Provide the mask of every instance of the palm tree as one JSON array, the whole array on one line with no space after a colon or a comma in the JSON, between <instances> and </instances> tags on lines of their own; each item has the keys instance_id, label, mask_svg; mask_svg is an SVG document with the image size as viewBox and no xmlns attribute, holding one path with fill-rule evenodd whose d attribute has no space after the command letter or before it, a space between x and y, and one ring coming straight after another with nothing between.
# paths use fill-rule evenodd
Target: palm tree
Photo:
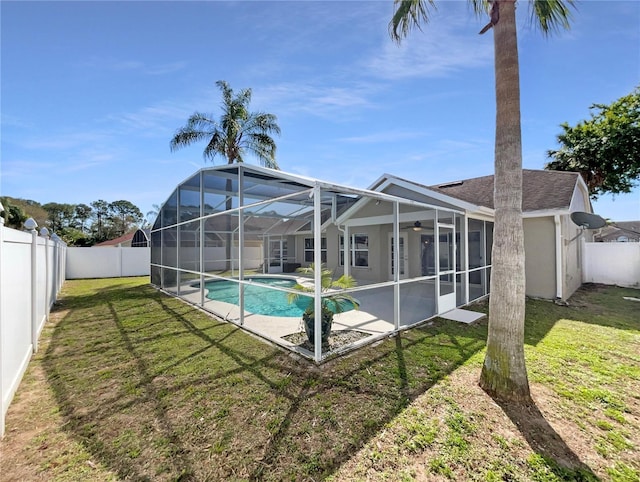
<instances>
[{"instance_id":1,"label":"palm tree","mask_svg":"<svg viewBox=\"0 0 640 482\"><path fill-rule=\"evenodd\" d=\"M493 27L494 41L496 106L494 199L495 221L493 242L489 326L486 354L480 378L480 386L488 393L496 397L517 402L529 402L530 394L524 355L524 328L525 306L524 236L522 220L522 157L520 113L519 67L515 13L515 0L470 0L477 14L490 10L490 21L481 34ZM389 25L390 36L397 42L406 37L412 27L420 28L421 22L428 23L429 9L436 6L434 0L395 0L396 10ZM532 19L545 35L558 26L568 28L570 15L569 6L573 6L573 0L530 0Z\"/></svg>"},{"instance_id":2,"label":"palm tree","mask_svg":"<svg viewBox=\"0 0 640 482\"><path fill-rule=\"evenodd\" d=\"M330 334L334 314L345 312L345 303L351 306L355 309L359 309L359 302L349 294L341 291L356 286L357 282L351 275L343 275L336 279L334 277L333 272L321 264L320 266L321 280L320 287L322 293L332 293L322 297L321 304L321 339L322 343L326 343ZM312 345L315 339L315 301L313 297L309 297L309 301L302 316L304 322L305 330L309 341ZM315 280L315 264L311 263L308 267L302 267L297 269L298 272L310 275ZM316 292L313 286L307 286L297 283L293 288L300 291L310 293ZM289 304L297 301L300 295L297 293L287 293Z\"/></svg>"},{"instance_id":3,"label":"palm tree","mask_svg":"<svg viewBox=\"0 0 640 482\"><path fill-rule=\"evenodd\" d=\"M279 169L275 158L276 146L271 134L280 134L280 129L275 115L261 112L249 112L249 105L252 93L250 89L243 89L234 97L233 91L226 81L221 80L216 82L222 93L222 115L218 121L214 120L212 115L195 112L188 120L185 126L177 130L170 143L171 151L205 140L207 144L203 152L205 160L212 160L219 155L226 159L228 164L232 164L236 162L244 162L246 152L255 155L264 167Z\"/></svg>"},{"instance_id":4,"label":"palm tree","mask_svg":"<svg viewBox=\"0 0 640 482\"><path fill-rule=\"evenodd\" d=\"M275 157L276 145L270 134L281 134L275 115L261 112L249 112L249 105L252 93L250 89L243 89L234 97L233 91L226 81L220 80L216 82L222 93L222 115L218 121L214 120L212 115L195 112L188 120L185 126L177 130L170 143L171 152L196 142L206 140L207 144L203 152L204 159L213 161L218 155L226 159L228 164L244 162L246 152L255 155L263 166L279 170ZM226 271L231 267L232 223L231 216L226 216ZM226 185L227 194L226 210L232 209L232 180L227 178Z\"/></svg>"},{"instance_id":5,"label":"palm tree","mask_svg":"<svg viewBox=\"0 0 640 482\"><path fill-rule=\"evenodd\" d=\"M152 222L156 223L155 222L155 221L158 216L160 212L161 208L158 204L152 204L152 209L147 212L145 216L146 218L146 222L149 226L153 226Z\"/></svg>"}]
</instances>

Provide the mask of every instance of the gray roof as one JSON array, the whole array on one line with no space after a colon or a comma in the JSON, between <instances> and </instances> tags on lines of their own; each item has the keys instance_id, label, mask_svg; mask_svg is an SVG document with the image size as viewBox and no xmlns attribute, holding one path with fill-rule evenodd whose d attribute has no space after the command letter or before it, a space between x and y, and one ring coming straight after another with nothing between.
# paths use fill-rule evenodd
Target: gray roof
<instances>
[{"instance_id":1,"label":"gray roof","mask_svg":"<svg viewBox=\"0 0 640 482\"><path fill-rule=\"evenodd\" d=\"M594 236L594 240L599 241L616 241L622 236L626 237L628 241L640 241L640 221L623 221L621 222L615 222L614 224L606 226Z\"/></svg>"},{"instance_id":2,"label":"gray roof","mask_svg":"<svg viewBox=\"0 0 640 482\"><path fill-rule=\"evenodd\" d=\"M579 174L571 172L523 169L523 212L532 211L562 209L569 209ZM493 197L494 185L494 175L486 176L426 187L457 199L494 209Z\"/></svg>"}]
</instances>

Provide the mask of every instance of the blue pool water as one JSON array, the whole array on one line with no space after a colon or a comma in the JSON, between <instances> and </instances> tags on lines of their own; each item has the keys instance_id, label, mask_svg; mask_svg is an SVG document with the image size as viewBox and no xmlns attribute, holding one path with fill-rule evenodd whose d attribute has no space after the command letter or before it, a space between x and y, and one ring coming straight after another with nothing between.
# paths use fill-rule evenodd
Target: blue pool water
<instances>
[{"instance_id":1,"label":"blue pool water","mask_svg":"<svg viewBox=\"0 0 640 482\"><path fill-rule=\"evenodd\" d=\"M312 298L301 294L295 302L289 304L286 292L270 289L264 285L290 288L297 284L295 280L288 278L266 277L252 277L246 279L260 284L253 284L245 287L245 310L252 313L271 316L290 317L301 317ZM218 280L205 282L205 287L208 291L207 298L232 304L239 305L238 284L232 281ZM348 305L343 304L343 312L353 309L352 303L346 302Z\"/></svg>"}]
</instances>

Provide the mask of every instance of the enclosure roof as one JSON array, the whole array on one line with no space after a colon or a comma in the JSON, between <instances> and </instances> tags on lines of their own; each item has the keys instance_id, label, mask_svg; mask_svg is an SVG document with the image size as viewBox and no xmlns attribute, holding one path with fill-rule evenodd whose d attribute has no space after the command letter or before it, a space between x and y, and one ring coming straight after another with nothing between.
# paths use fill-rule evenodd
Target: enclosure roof
<instances>
[{"instance_id":1,"label":"enclosure roof","mask_svg":"<svg viewBox=\"0 0 640 482\"><path fill-rule=\"evenodd\" d=\"M311 188L318 186L325 190L343 193L364 194L377 194L367 190L320 180L317 179L259 166L243 163L238 164L226 165L203 168L200 170L206 172L215 171L225 173L237 176L242 168L245 175L264 181L268 181L293 186L305 188Z\"/></svg>"},{"instance_id":2,"label":"enclosure roof","mask_svg":"<svg viewBox=\"0 0 640 482\"><path fill-rule=\"evenodd\" d=\"M237 177L242 168L245 178L254 178L263 183L260 188L260 197L266 199L278 197L282 186L288 186L292 188L308 189L318 186L324 191L349 196L366 196L380 199L393 200L403 200L395 196L368 189L358 188L317 179L245 163L235 163L237 164L207 167L199 170L180 183L179 186L186 186L201 172L218 172L229 177Z\"/></svg>"}]
</instances>

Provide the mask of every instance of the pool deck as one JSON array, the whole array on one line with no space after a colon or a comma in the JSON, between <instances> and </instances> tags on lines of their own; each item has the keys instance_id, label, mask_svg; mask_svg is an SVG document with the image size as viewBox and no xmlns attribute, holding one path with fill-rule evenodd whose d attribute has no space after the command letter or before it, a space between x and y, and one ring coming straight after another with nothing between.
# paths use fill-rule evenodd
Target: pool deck
<instances>
[{"instance_id":1,"label":"pool deck","mask_svg":"<svg viewBox=\"0 0 640 482\"><path fill-rule=\"evenodd\" d=\"M301 317L285 317L256 314L245 311L242 322L239 307L234 304L204 298L204 304L202 304L200 289L186 284L180 287L180 298L199 307L225 321L233 323L257 335L308 357L312 358L313 354L301 347L286 340L285 336L304 331ZM348 311L334 315L332 331L345 330L356 330L369 335L350 346L354 348L381 338L394 332L396 328L393 322L394 312L393 294L391 290L382 292L374 291L359 291L357 297L361 302L361 309ZM401 305L402 317L412 321L402 325L397 329L406 329L432 317L436 316L434 299L425 298L423 288L417 285L403 289L400 301Z\"/></svg>"},{"instance_id":2,"label":"pool deck","mask_svg":"<svg viewBox=\"0 0 640 482\"><path fill-rule=\"evenodd\" d=\"M240 310L237 305L205 298L204 305L201 305L201 297L199 289L195 291L189 286L184 286L181 290L181 298L188 302L198 306L222 320L234 323L262 337L307 356L311 355L308 351L286 340L285 336L304 331L301 317L285 317L256 314L245 311L243 324L240 320ZM394 324L370 312L361 309L359 310L352 310L334 315L332 331L343 330L356 330L370 335L353 345L365 344L394 331ZM387 311L388 305L382 301L378 311L382 310ZM367 306L371 306L371 302L367 302ZM191 290L191 293L184 293Z\"/></svg>"}]
</instances>

